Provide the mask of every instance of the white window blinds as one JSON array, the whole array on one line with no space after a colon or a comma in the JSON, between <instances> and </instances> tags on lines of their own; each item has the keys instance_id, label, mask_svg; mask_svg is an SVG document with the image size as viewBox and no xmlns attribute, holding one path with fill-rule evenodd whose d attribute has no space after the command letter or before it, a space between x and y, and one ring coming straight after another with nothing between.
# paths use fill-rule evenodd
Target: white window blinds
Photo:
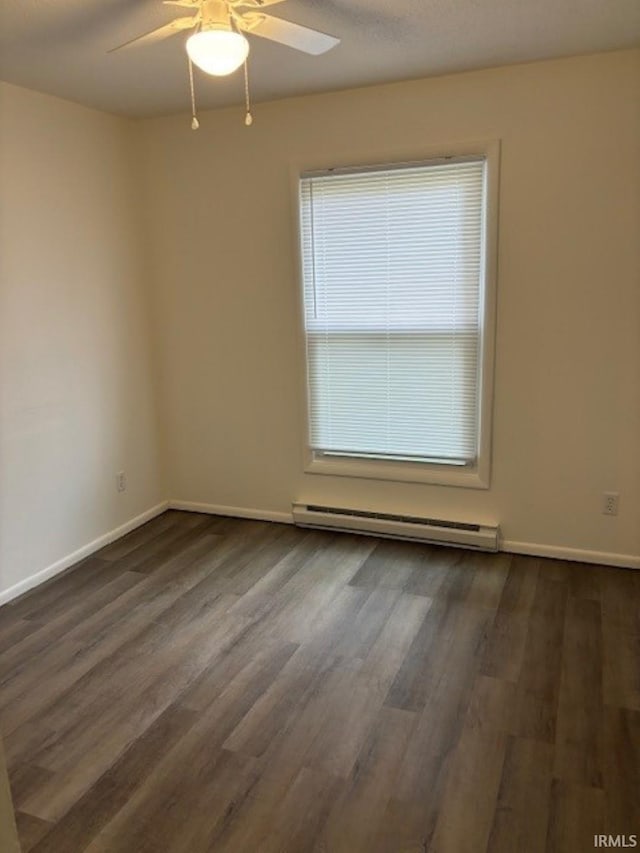
<instances>
[{"instance_id":1,"label":"white window blinds","mask_svg":"<svg viewBox=\"0 0 640 853\"><path fill-rule=\"evenodd\" d=\"M479 368L485 193L484 158L468 159L420 166L305 176L301 179L301 211L310 439L312 450L326 454L470 465L476 459L478 438Z\"/></svg>"}]
</instances>

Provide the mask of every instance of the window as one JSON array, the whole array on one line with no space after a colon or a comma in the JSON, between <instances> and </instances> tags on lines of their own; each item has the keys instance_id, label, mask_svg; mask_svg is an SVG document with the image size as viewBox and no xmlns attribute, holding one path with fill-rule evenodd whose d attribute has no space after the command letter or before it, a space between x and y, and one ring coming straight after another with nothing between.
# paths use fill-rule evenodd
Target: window
<instances>
[{"instance_id":1,"label":"window","mask_svg":"<svg viewBox=\"0 0 640 853\"><path fill-rule=\"evenodd\" d=\"M311 173L301 177L300 190L309 437L314 469L329 473L486 485L486 477L478 478L482 453L486 450L487 412L483 392L491 368L487 340L487 155L450 157L418 165Z\"/></svg>"}]
</instances>

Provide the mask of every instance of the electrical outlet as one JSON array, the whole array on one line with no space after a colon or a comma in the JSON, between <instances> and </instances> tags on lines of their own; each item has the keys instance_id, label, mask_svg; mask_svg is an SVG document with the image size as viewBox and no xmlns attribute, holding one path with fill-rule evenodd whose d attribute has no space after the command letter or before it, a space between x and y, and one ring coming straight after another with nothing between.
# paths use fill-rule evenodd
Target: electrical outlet
<instances>
[{"instance_id":1,"label":"electrical outlet","mask_svg":"<svg viewBox=\"0 0 640 853\"><path fill-rule=\"evenodd\" d=\"M116 473L116 487L118 492L122 492L126 491L127 482L126 481L126 475L124 471L121 471Z\"/></svg>"},{"instance_id":2,"label":"electrical outlet","mask_svg":"<svg viewBox=\"0 0 640 853\"><path fill-rule=\"evenodd\" d=\"M606 515L617 515L619 506L619 493L607 492L609 493L604 493L603 498L602 513Z\"/></svg>"}]
</instances>

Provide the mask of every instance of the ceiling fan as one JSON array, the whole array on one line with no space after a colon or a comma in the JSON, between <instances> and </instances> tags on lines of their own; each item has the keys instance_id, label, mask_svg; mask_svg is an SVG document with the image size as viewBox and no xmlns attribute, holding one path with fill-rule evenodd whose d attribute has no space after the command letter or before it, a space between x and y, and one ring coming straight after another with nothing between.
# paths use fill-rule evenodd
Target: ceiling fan
<instances>
[{"instance_id":1,"label":"ceiling fan","mask_svg":"<svg viewBox=\"0 0 640 853\"><path fill-rule=\"evenodd\" d=\"M135 45L158 41L187 30L196 30L187 40L186 47L189 60L193 118L192 127L197 129L191 62L208 74L216 76L226 76L237 70L241 65L245 64L245 90L247 105L247 124L251 123L248 99L248 82L246 61L249 51L249 43L244 33L260 36L312 55L320 55L340 43L338 38L280 18L265 14L262 8L277 4L283 0L163 0L164 4L184 7L192 11L191 15L177 18L166 24L114 48L109 53Z\"/></svg>"}]
</instances>

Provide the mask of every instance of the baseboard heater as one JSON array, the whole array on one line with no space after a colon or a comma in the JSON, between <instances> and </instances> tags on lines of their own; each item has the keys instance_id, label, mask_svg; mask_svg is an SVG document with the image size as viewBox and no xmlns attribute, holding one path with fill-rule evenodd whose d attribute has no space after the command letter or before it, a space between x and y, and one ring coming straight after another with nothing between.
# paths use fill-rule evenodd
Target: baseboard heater
<instances>
[{"instance_id":1,"label":"baseboard heater","mask_svg":"<svg viewBox=\"0 0 640 853\"><path fill-rule=\"evenodd\" d=\"M498 550L498 528L484 525L423 517L371 512L326 506L294 503L292 507L294 523L300 527L327 529L337 529L348 532L461 547L494 552Z\"/></svg>"}]
</instances>

